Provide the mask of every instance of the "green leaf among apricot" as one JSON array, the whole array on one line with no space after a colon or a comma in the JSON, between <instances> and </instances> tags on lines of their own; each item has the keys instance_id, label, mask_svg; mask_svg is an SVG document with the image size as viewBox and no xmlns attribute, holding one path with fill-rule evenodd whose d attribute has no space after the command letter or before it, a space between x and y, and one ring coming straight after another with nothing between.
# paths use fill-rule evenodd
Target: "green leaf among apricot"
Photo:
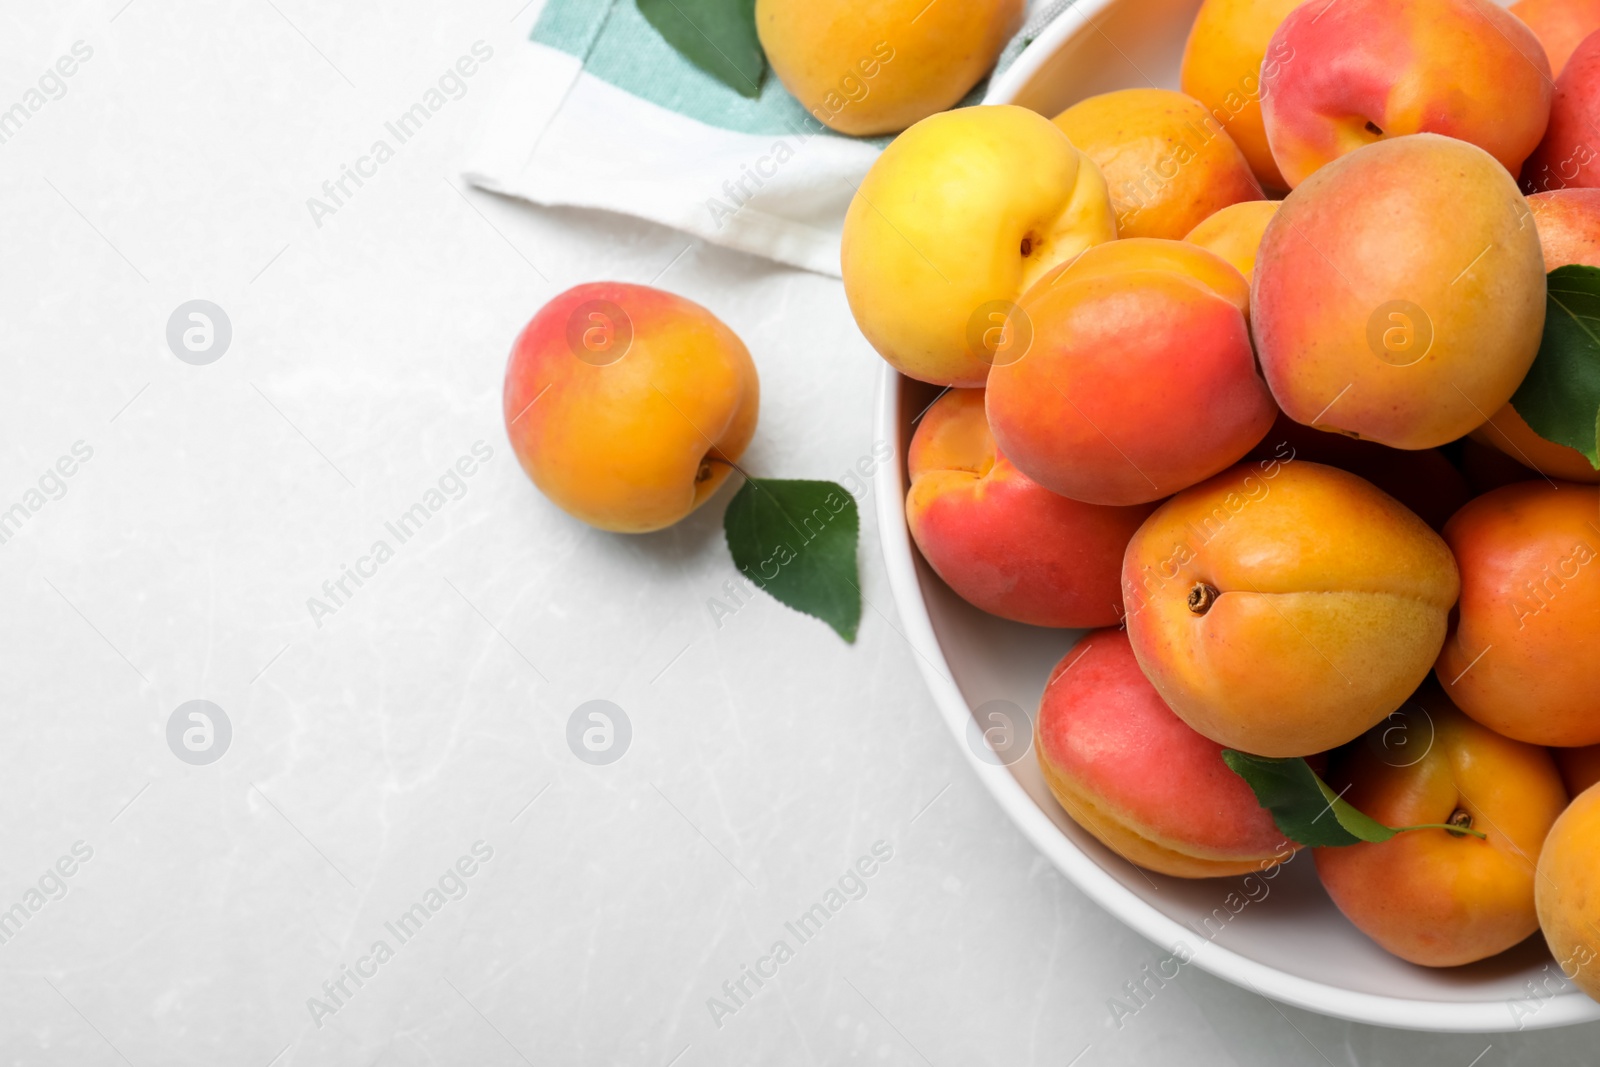
<instances>
[{"instance_id":1,"label":"green leaf among apricot","mask_svg":"<svg viewBox=\"0 0 1600 1067\"><path fill-rule=\"evenodd\" d=\"M753 583L789 607L823 620L848 642L854 643L863 611L857 564L859 515L855 499L842 486L830 481L768 479L747 479L730 502L724 516L725 537L736 566Z\"/></svg>"},{"instance_id":2,"label":"green leaf among apricot","mask_svg":"<svg viewBox=\"0 0 1600 1067\"><path fill-rule=\"evenodd\" d=\"M1539 350L1531 369L1510 401L1514 409L1540 437L1580 451L1596 469L1600 469L1600 268L1569 264L1550 271L1547 277L1547 314Z\"/></svg>"},{"instance_id":3,"label":"green leaf among apricot","mask_svg":"<svg viewBox=\"0 0 1600 1067\"><path fill-rule=\"evenodd\" d=\"M758 98L768 63L757 34L754 11L755 0L636 0L639 11L670 45L693 64L747 98Z\"/></svg>"},{"instance_id":4,"label":"green leaf among apricot","mask_svg":"<svg viewBox=\"0 0 1600 1067\"><path fill-rule=\"evenodd\" d=\"M1251 787L1260 805L1271 813L1277 826L1289 839L1307 847L1340 847L1362 842L1379 843L1393 838L1397 833L1423 829L1443 829L1452 834L1468 834L1484 839L1484 833L1467 827L1433 824L1394 828L1386 826L1355 808L1323 781L1303 758L1268 758L1224 748L1222 755L1225 763Z\"/></svg>"}]
</instances>

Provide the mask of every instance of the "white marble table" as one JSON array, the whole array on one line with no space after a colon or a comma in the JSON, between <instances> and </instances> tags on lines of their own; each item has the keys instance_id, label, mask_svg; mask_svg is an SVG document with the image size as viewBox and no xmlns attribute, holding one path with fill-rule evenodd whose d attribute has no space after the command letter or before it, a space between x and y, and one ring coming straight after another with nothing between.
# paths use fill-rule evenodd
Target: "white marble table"
<instances>
[{"instance_id":1,"label":"white marble table","mask_svg":"<svg viewBox=\"0 0 1600 1067\"><path fill-rule=\"evenodd\" d=\"M306 206L474 42L509 50L533 15L514 0L326 6L299 0L99 0L9 6L0 22L0 106L40 104L0 130L5 219L0 267L0 531L0 679L7 739L0 785L0 1063L89 1065L513 1064L1286 1064L1526 1065L1589 1061L1596 1032L1456 1038L1383 1031L1316 1017L1187 970L1136 1004L1123 988L1162 953L1115 923L1042 862L980 790L933 709L893 618L869 505L860 552L868 610L856 645L764 598L716 621L706 604L734 574L720 537L720 500L674 530L643 538L608 537L574 523L537 496L507 451L499 411L500 374L511 338L542 300L583 279L653 280L710 306L747 339L761 370L765 405L749 465L768 474L838 479L868 449L876 360L854 329L838 283L690 242L672 232L590 212L536 210L459 188L458 165L501 75L495 63L329 213ZM595 698L624 708L633 732L624 758L600 767L578 760L566 743L568 716ZM168 349L168 317L194 298L220 306L232 328L221 358L196 366ZM222 708L232 735L220 760L194 765L168 747L168 719L192 699ZM852 870L846 904L803 940L787 928ZM440 505L402 542L385 526L438 488Z\"/></svg>"}]
</instances>

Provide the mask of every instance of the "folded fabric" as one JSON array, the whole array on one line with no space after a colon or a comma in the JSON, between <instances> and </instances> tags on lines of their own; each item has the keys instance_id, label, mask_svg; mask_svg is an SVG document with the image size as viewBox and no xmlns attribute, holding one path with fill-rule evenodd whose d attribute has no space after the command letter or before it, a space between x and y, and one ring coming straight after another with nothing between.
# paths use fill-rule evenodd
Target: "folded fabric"
<instances>
[{"instance_id":1,"label":"folded fabric","mask_svg":"<svg viewBox=\"0 0 1600 1067\"><path fill-rule=\"evenodd\" d=\"M641 15L634 0L549 0L533 27L530 41L508 60L513 70L464 171L465 180L482 188L545 205L577 206L622 212L669 226L709 241L824 274L839 275L839 230L855 188L888 139L840 136L822 125L769 73L758 97L745 98L690 63L672 48ZM1006 65L1070 0L1035 4L1027 24L1002 54L999 64ZM981 99L981 85L965 102Z\"/></svg>"}]
</instances>

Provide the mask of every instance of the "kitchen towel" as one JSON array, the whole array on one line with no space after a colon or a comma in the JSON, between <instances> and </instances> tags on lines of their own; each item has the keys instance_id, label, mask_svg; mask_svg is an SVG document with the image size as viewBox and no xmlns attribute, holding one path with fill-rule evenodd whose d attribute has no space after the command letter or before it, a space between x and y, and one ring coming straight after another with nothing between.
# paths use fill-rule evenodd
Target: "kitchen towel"
<instances>
[{"instance_id":1,"label":"kitchen towel","mask_svg":"<svg viewBox=\"0 0 1600 1067\"><path fill-rule=\"evenodd\" d=\"M585 207L628 213L720 244L822 274L839 275L839 229L856 186L889 138L854 138L834 133L816 119L768 72L758 97L746 98L696 67L674 50L641 15L634 0L547 0L526 43L511 59L513 70L464 169L464 179L481 188L541 204ZM1033 3L1024 27L1003 51L996 69L1003 69L1070 0ZM981 84L964 102L981 99Z\"/></svg>"}]
</instances>

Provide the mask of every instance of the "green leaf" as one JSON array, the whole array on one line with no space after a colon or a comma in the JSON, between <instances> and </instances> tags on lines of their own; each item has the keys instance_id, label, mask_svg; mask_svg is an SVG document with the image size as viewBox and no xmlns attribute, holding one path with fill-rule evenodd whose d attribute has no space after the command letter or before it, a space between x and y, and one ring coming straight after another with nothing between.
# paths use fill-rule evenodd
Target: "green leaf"
<instances>
[{"instance_id":1,"label":"green leaf","mask_svg":"<svg viewBox=\"0 0 1600 1067\"><path fill-rule=\"evenodd\" d=\"M755 0L636 0L639 11L669 44L692 63L747 98L758 97L768 63L757 36L754 10Z\"/></svg>"},{"instance_id":2,"label":"green leaf","mask_svg":"<svg viewBox=\"0 0 1600 1067\"><path fill-rule=\"evenodd\" d=\"M1227 765L1250 785L1260 804L1270 812L1278 829L1293 841L1311 847L1351 845L1365 839L1339 818L1337 808L1342 806L1359 815L1353 807L1335 797L1330 800L1328 789L1302 758L1285 759L1261 757L1226 748L1222 754Z\"/></svg>"},{"instance_id":3,"label":"green leaf","mask_svg":"<svg viewBox=\"0 0 1600 1067\"><path fill-rule=\"evenodd\" d=\"M1399 830L1389 827L1366 815L1344 800L1315 773L1303 759L1295 759L1313 780L1327 809L1331 811L1341 828L1362 841L1377 843L1393 838Z\"/></svg>"},{"instance_id":4,"label":"green leaf","mask_svg":"<svg viewBox=\"0 0 1600 1067\"><path fill-rule=\"evenodd\" d=\"M1483 840L1487 835L1468 826L1430 824L1393 828L1369 817L1344 800L1321 779L1302 758L1268 758L1224 748L1222 755L1226 764L1252 788L1261 806L1270 812L1278 829L1291 840L1308 847L1340 847L1362 842L1379 843L1390 839L1400 832L1439 828L1457 836L1471 835Z\"/></svg>"},{"instance_id":5,"label":"green leaf","mask_svg":"<svg viewBox=\"0 0 1600 1067\"><path fill-rule=\"evenodd\" d=\"M1600 268L1570 264L1550 272L1547 277L1547 311L1543 335L1535 361L1511 401L1513 408L1540 437L1581 451L1595 468L1600 470Z\"/></svg>"},{"instance_id":6,"label":"green leaf","mask_svg":"<svg viewBox=\"0 0 1600 1067\"><path fill-rule=\"evenodd\" d=\"M831 481L748 479L729 503L724 516L725 536L736 566L746 577L776 599L794 609L821 619L852 644L855 640L862 612L857 566L859 516L855 499L841 486Z\"/></svg>"}]
</instances>

